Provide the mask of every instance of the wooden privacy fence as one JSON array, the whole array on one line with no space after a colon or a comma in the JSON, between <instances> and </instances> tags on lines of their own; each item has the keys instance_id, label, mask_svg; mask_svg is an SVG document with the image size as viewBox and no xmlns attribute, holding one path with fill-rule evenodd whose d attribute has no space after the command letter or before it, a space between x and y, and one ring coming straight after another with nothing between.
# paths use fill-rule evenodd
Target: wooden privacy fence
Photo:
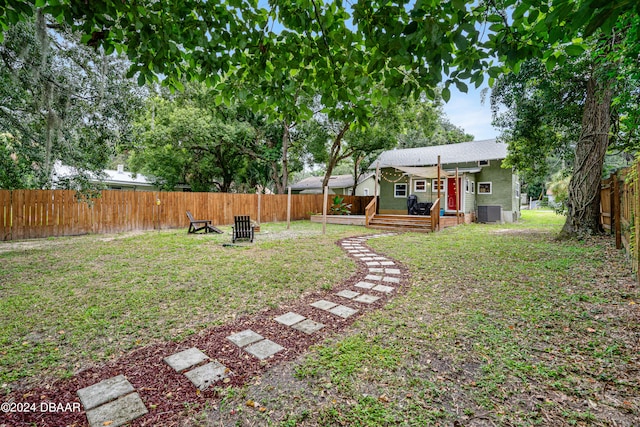
<instances>
[{"instance_id":1,"label":"wooden privacy fence","mask_svg":"<svg viewBox=\"0 0 640 427\"><path fill-rule=\"evenodd\" d=\"M101 192L100 197L86 201L79 201L74 190L0 190L0 240L11 240L97 233L109 233L129 231L176 228L188 228L189 222L185 210L190 210L197 219L208 219L217 225L231 225L235 215L248 215L257 220L260 211L259 222L274 222L287 220L287 195L273 195L213 193L165 192L150 192L107 190ZM310 214L322 212L323 199L321 195L292 195L291 220L309 219ZM345 202L352 204L352 214L364 214L364 209L372 197L344 196Z\"/></svg>"},{"instance_id":2,"label":"wooden privacy fence","mask_svg":"<svg viewBox=\"0 0 640 427\"><path fill-rule=\"evenodd\" d=\"M602 181L601 190L601 224L604 229L615 235L616 245L618 249L624 248L630 259L638 280L640 280L640 250L640 233L636 232L640 229L640 191L638 178L640 171L640 162L635 165L612 174L608 179Z\"/></svg>"}]
</instances>

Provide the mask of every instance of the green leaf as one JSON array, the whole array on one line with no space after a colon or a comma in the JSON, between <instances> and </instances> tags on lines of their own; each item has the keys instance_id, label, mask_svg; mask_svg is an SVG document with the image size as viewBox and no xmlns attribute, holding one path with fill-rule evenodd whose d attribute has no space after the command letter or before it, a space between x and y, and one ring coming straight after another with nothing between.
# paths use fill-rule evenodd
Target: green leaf
<instances>
[{"instance_id":1,"label":"green leaf","mask_svg":"<svg viewBox=\"0 0 640 427\"><path fill-rule=\"evenodd\" d=\"M449 101L451 97L451 93L449 88L446 87L442 89L441 93L442 99L446 102L448 102Z\"/></svg>"},{"instance_id":2,"label":"green leaf","mask_svg":"<svg viewBox=\"0 0 640 427\"><path fill-rule=\"evenodd\" d=\"M460 81L456 81L455 84L459 91L463 93L467 93L468 91L468 87L464 82Z\"/></svg>"},{"instance_id":3,"label":"green leaf","mask_svg":"<svg viewBox=\"0 0 640 427\"><path fill-rule=\"evenodd\" d=\"M585 49L582 45L573 44L568 46L565 49L566 53L570 56L579 56L583 53L584 53Z\"/></svg>"},{"instance_id":4,"label":"green leaf","mask_svg":"<svg viewBox=\"0 0 640 427\"><path fill-rule=\"evenodd\" d=\"M551 72L555 66L557 61L555 56L550 56L545 63L545 68L546 66L547 71Z\"/></svg>"}]
</instances>

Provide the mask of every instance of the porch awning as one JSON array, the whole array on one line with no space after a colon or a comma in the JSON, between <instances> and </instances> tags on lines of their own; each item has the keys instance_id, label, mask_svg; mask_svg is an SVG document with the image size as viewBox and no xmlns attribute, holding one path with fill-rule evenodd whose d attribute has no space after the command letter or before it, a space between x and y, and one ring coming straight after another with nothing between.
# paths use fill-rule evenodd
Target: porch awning
<instances>
[{"instance_id":1,"label":"porch awning","mask_svg":"<svg viewBox=\"0 0 640 427\"><path fill-rule=\"evenodd\" d=\"M434 166L430 167L414 167L394 166L395 169L403 171L407 174L423 178L438 178L438 168ZM455 172L448 172L441 169L440 172L440 177L444 177L455 176Z\"/></svg>"}]
</instances>

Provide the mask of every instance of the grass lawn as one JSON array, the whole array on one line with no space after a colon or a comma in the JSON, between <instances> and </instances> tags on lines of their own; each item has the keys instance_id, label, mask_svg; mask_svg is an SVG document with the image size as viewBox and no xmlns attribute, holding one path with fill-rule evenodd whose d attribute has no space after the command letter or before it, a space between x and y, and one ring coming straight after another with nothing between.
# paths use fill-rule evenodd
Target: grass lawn
<instances>
[{"instance_id":1,"label":"grass lawn","mask_svg":"<svg viewBox=\"0 0 640 427\"><path fill-rule=\"evenodd\" d=\"M263 224L255 244L243 243L233 247L223 247L231 242L230 234L187 235L186 230L176 230L114 235L96 235L17 242L0 242L0 383L7 391L12 385L36 383L47 377L65 377L90 364L105 361L133 348L146 345L156 340L179 340L204 328L223 323L239 315L248 314L292 300L309 291L330 287L352 273L355 265L334 242L347 236L364 234L362 227L328 226L326 235L322 235L322 225L303 221L293 223L288 231L285 223Z\"/></svg>"},{"instance_id":2,"label":"grass lawn","mask_svg":"<svg viewBox=\"0 0 640 427\"><path fill-rule=\"evenodd\" d=\"M611 239L597 237L583 241L560 242L553 240L565 220L548 211L524 211L520 225L471 225L448 229L436 234L406 234L369 241L374 249L405 263L412 274L412 287L376 313L360 319L346 336L339 336L315 348L296 363L277 369L243 389L222 389L219 410L205 412L192 420L195 425L240 425L317 426L340 425L374 426L391 425L504 425L509 426L640 425L639 292L622 254L611 247ZM268 408L263 414L244 405L250 399Z\"/></svg>"},{"instance_id":3,"label":"grass lawn","mask_svg":"<svg viewBox=\"0 0 640 427\"><path fill-rule=\"evenodd\" d=\"M614 249L610 237L595 237L580 241L555 241L564 219L546 211L525 211L520 224L489 225L471 224L429 234L407 233L368 241L373 249L403 263L411 274L411 286L381 309L360 318L343 334L335 335L294 362L281 364L242 387L221 387L207 409L189 411L189 425L359 426L430 425L509 426L640 425L640 291L621 252ZM69 375L88 364L103 362L133 348L161 340L179 340L202 329L296 299L307 292L328 288L352 274L356 266L335 243L337 239L372 232L359 227L327 225L328 234L322 236L320 223L297 222L287 231L284 224L263 224L257 243L224 248L230 235L187 235L185 230L55 239L30 242L0 243L0 383L5 389Z\"/></svg>"}]
</instances>

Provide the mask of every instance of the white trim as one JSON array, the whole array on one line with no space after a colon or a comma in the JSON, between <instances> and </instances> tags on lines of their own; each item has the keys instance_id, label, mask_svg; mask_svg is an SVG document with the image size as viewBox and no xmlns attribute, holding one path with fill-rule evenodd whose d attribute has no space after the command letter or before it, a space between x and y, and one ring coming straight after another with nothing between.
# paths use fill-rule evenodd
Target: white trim
<instances>
[{"instance_id":1,"label":"white trim","mask_svg":"<svg viewBox=\"0 0 640 427\"><path fill-rule=\"evenodd\" d=\"M437 193L438 189L438 179L435 178L431 180L431 192L433 193ZM445 179L443 178L444 179L440 179L440 190L441 192L445 191Z\"/></svg>"},{"instance_id":2,"label":"white trim","mask_svg":"<svg viewBox=\"0 0 640 427\"><path fill-rule=\"evenodd\" d=\"M478 182L477 190L478 194L487 195L491 195L492 193L492 182L490 181L486 182ZM480 191L480 187L484 185L488 185L489 187L489 191L487 192L482 192Z\"/></svg>"},{"instance_id":3,"label":"white trim","mask_svg":"<svg viewBox=\"0 0 640 427\"><path fill-rule=\"evenodd\" d=\"M427 192L427 179L415 179L413 182L413 191L417 193L418 192ZM418 183L423 183L423 189L418 189Z\"/></svg>"},{"instance_id":4,"label":"white trim","mask_svg":"<svg viewBox=\"0 0 640 427\"><path fill-rule=\"evenodd\" d=\"M490 166L490 160L479 160L478 162L478 166Z\"/></svg>"},{"instance_id":5,"label":"white trim","mask_svg":"<svg viewBox=\"0 0 640 427\"><path fill-rule=\"evenodd\" d=\"M394 198L407 198L408 196L408 191L409 187L408 183L395 183L394 186ZM398 187L400 186L404 186L404 195L398 195Z\"/></svg>"}]
</instances>

